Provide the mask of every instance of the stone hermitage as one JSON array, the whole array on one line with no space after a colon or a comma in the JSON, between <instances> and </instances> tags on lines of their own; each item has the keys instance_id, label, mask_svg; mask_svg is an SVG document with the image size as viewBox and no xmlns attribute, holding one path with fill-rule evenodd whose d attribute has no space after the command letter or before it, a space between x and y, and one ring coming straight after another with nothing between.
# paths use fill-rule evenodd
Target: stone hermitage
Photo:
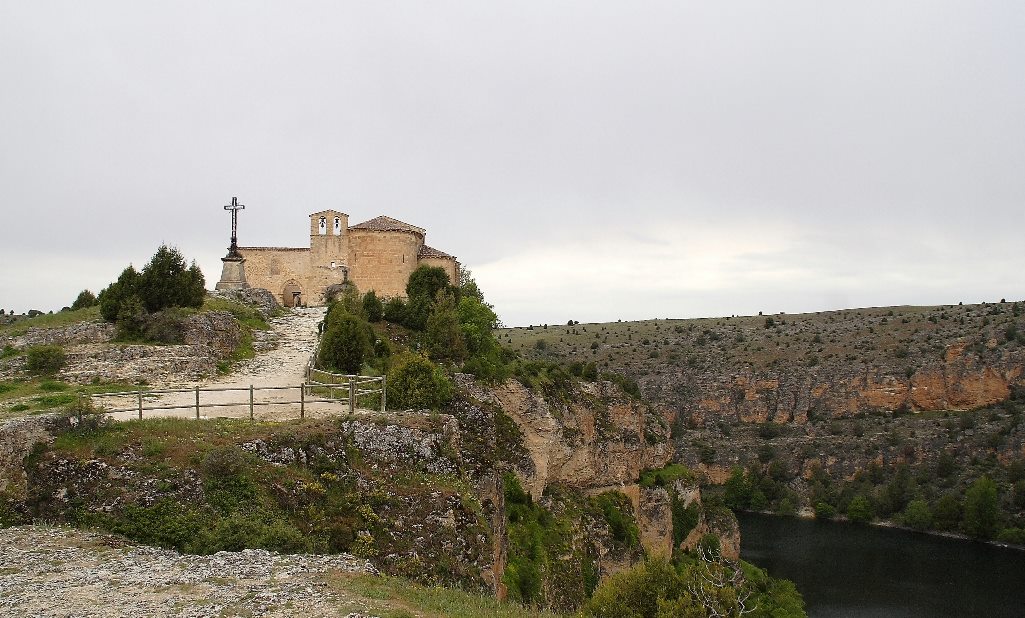
<instances>
[{"instance_id":1,"label":"stone hermitage","mask_svg":"<svg viewBox=\"0 0 1025 618\"><path fill-rule=\"evenodd\" d=\"M459 264L455 257L426 245L425 240L426 230L386 216L381 216L349 227L347 214L332 209L310 214L310 246L305 248L267 247L238 247L238 251L245 262L245 280L250 287L268 289L287 307L298 304L323 305L330 289L352 283L362 294L372 290L380 297L405 297L405 289L409 276L420 265L443 268L454 285L459 281Z\"/></svg>"}]
</instances>

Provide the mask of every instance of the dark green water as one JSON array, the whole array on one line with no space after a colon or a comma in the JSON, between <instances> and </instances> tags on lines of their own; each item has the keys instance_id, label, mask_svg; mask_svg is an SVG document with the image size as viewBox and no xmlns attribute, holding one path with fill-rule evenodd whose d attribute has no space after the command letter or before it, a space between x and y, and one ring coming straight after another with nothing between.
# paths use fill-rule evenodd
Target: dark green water
<instances>
[{"instance_id":1,"label":"dark green water","mask_svg":"<svg viewBox=\"0 0 1025 618\"><path fill-rule=\"evenodd\" d=\"M742 536L742 558L768 570L772 575L792 580L804 597L808 614L811 618L944 617L1025 617L1025 551L1002 548L976 542L945 538L897 530L842 523L821 522L752 514L738 514Z\"/></svg>"}]
</instances>

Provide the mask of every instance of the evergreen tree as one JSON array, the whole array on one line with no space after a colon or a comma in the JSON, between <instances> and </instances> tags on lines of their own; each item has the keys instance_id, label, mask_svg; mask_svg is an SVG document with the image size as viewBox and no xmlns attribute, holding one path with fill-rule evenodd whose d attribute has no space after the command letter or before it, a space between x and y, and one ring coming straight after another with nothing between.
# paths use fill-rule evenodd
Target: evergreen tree
<instances>
[{"instance_id":1,"label":"evergreen tree","mask_svg":"<svg viewBox=\"0 0 1025 618\"><path fill-rule=\"evenodd\" d=\"M327 323L327 327L322 337L319 360L321 366L331 370L346 374L359 374L365 359L372 354L373 345L365 322L350 313L337 313Z\"/></svg>"},{"instance_id":2,"label":"evergreen tree","mask_svg":"<svg viewBox=\"0 0 1025 618\"><path fill-rule=\"evenodd\" d=\"M82 291L81 291L74 302L71 307L72 310L77 310L94 306L98 303L96 296L90 291L87 289Z\"/></svg>"},{"instance_id":3,"label":"evergreen tree","mask_svg":"<svg viewBox=\"0 0 1025 618\"><path fill-rule=\"evenodd\" d=\"M138 283L138 294L147 311L154 312L170 307L201 307L206 294L204 277L194 261L191 266L187 266L184 258L177 249L162 244L141 272Z\"/></svg>"}]
</instances>

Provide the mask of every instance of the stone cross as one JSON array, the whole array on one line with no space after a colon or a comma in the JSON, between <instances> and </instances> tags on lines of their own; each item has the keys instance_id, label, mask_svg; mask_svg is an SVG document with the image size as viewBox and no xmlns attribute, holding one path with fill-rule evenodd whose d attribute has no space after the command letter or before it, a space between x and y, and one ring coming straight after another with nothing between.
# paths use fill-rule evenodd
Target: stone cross
<instances>
[{"instance_id":1,"label":"stone cross","mask_svg":"<svg viewBox=\"0 0 1025 618\"><path fill-rule=\"evenodd\" d=\"M238 251L237 240L237 217L238 211L244 209L245 206L237 203L237 197L233 197L231 205L225 205L223 209L231 211L232 219L231 244L229 248L229 257L241 257Z\"/></svg>"}]
</instances>

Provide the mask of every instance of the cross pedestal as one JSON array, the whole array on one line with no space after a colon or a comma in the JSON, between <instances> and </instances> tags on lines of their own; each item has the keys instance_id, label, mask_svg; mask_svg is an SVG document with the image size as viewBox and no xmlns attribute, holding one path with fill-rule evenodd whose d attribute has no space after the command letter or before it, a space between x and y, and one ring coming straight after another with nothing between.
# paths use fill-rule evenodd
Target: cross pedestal
<instances>
[{"instance_id":1,"label":"cross pedestal","mask_svg":"<svg viewBox=\"0 0 1025 618\"><path fill-rule=\"evenodd\" d=\"M237 217L238 211L244 209L244 205L238 204L237 197L233 197L230 205L223 206L225 210L231 211L232 219L231 241L227 256L222 259L222 275L215 287L216 290L227 290L246 289L250 287L246 280L244 267L245 259L238 250L237 241Z\"/></svg>"}]
</instances>

